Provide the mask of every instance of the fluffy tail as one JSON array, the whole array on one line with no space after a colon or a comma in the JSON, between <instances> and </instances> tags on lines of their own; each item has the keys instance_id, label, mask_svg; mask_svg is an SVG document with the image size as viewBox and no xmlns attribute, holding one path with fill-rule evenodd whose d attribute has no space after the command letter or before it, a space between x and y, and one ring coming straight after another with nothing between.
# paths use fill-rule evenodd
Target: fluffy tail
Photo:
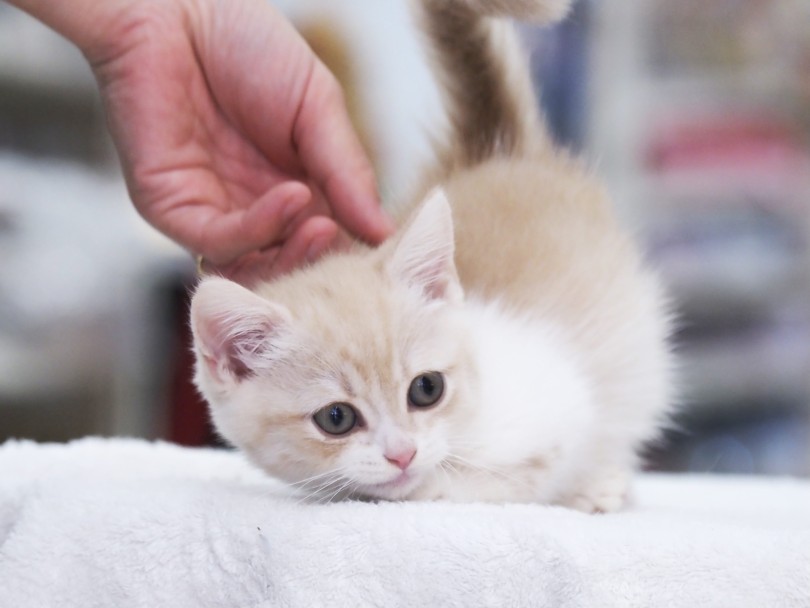
<instances>
[{"instance_id":1,"label":"fluffy tail","mask_svg":"<svg viewBox=\"0 0 810 608\"><path fill-rule=\"evenodd\" d=\"M511 24L502 22L492 17L509 17L543 23L550 23L562 18L568 12L569 0L418 0L423 28L430 42L443 91L446 111L452 127L449 149L444 152L442 161L445 168L470 166L497 155L514 156L534 155L545 151L551 146L541 121L526 60L520 50Z\"/></svg>"}]
</instances>

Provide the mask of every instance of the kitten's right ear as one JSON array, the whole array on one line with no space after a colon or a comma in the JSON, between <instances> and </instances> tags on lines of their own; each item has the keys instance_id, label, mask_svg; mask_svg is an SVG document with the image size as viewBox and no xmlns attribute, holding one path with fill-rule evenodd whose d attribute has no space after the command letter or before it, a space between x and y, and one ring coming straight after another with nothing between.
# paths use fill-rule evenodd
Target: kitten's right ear
<instances>
[{"instance_id":1,"label":"kitten's right ear","mask_svg":"<svg viewBox=\"0 0 810 608\"><path fill-rule=\"evenodd\" d=\"M291 317L286 308L269 302L238 284L223 278L211 277L201 281L192 299L191 306L191 323L198 364L204 367L212 379L221 384L232 384L247 377L258 368L266 367L279 355L278 338L290 324Z\"/></svg>"},{"instance_id":2,"label":"kitten's right ear","mask_svg":"<svg viewBox=\"0 0 810 608\"><path fill-rule=\"evenodd\" d=\"M444 190L440 188L434 188L427 196L395 244L388 263L389 270L395 279L418 289L430 300L441 300L449 302L457 302L463 297L454 262L454 238L452 212Z\"/></svg>"}]
</instances>

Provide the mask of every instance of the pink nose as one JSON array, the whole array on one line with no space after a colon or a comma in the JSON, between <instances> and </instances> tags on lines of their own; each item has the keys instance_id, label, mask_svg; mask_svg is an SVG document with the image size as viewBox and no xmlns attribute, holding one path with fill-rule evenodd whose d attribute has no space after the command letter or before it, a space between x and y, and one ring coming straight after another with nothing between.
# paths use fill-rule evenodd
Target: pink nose
<instances>
[{"instance_id":1,"label":"pink nose","mask_svg":"<svg viewBox=\"0 0 810 608\"><path fill-rule=\"evenodd\" d=\"M416 448L409 448L392 454L386 453L385 458L390 462L399 468L404 471L412 461L416 453Z\"/></svg>"}]
</instances>

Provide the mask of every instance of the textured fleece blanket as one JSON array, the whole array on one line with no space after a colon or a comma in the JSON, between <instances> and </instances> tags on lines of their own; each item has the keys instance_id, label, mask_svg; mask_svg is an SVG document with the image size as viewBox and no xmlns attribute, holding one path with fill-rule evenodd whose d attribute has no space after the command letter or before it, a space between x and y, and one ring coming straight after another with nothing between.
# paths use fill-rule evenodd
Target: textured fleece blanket
<instances>
[{"instance_id":1,"label":"textured fleece blanket","mask_svg":"<svg viewBox=\"0 0 810 608\"><path fill-rule=\"evenodd\" d=\"M261 475L233 452L188 449L133 440L88 439L64 445L9 442L0 447L0 607L169 607L403 606L590 607L810 607L810 482L701 476L641 476L637 483L635 505L623 513L593 516L546 506L424 503L370 503L306 504L289 496L282 485Z\"/></svg>"}]
</instances>

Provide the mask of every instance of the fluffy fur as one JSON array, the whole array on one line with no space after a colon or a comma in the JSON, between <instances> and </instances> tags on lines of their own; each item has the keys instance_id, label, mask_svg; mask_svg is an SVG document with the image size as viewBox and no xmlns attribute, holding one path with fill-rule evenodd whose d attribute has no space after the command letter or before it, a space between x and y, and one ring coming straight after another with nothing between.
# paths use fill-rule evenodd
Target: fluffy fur
<instances>
[{"instance_id":1,"label":"fluffy fur","mask_svg":"<svg viewBox=\"0 0 810 608\"><path fill-rule=\"evenodd\" d=\"M491 15L554 19L565 13L567 2L520 0L423 0L418 7L444 88L451 129L399 233L378 249L358 247L249 291L222 278L207 278L200 283L191 305L199 389L208 400L217 429L267 471L322 497L360 496L388 499L429 499L546 502L605 512L621 507L640 444L654 437L668 404L668 316L660 288L630 238L617 225L602 187L579 163L553 147L541 124L527 71L511 32ZM321 431L312 417L333 403L349 403L358 414L358 425L345 435L333 436ZM442 373L445 384L441 399L431 408L409 406L408 390L415 377L430 370Z\"/></svg>"}]
</instances>

